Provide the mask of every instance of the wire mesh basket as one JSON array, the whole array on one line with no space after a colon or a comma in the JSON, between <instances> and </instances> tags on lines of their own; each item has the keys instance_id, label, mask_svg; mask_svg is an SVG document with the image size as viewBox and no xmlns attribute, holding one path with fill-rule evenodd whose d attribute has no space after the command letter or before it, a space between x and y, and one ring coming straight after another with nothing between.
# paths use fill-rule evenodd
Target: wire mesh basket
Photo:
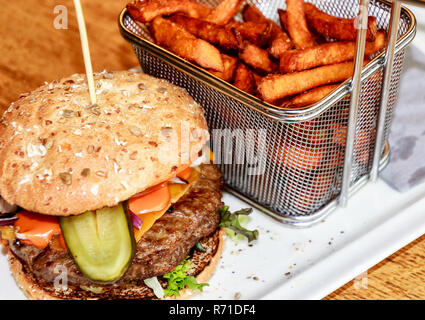
<instances>
[{"instance_id":1,"label":"wire mesh basket","mask_svg":"<svg viewBox=\"0 0 425 320\"><path fill-rule=\"evenodd\" d=\"M229 191L280 221L295 226L308 226L322 219L338 205L338 200L343 190L344 178L347 182L349 195L360 188L368 179L373 166L383 167L388 159L389 148L386 142L392 117L393 108L397 98L404 57L405 49L414 37L416 25L414 16L407 8L401 8L397 31L397 39L394 49L383 123L383 127L378 130L377 125L379 119L382 90L388 58L385 53L379 53L359 74L360 87L355 122L352 126L354 134L351 153L347 153L347 133L350 127L350 105L353 93L353 82L350 78L321 101L306 108L286 110L278 108L244 92L185 60L154 44L147 26L133 20L125 9L120 15L119 24L122 35L131 42L144 72L153 76L165 79L185 89L204 109L211 135L211 146L215 155L215 162L222 171ZM307 1L313 3L320 9L335 16L351 18L358 14L359 2L355 0L343 0L325 1ZM369 14L376 17L378 28L389 30L392 4L382 0L370 1ZM260 9L267 18L278 21L277 8L285 8L285 2L277 0L253 0L248 2ZM378 165L373 164L375 145L380 146ZM205 5L216 6L220 0L201 0ZM348 161L350 165L348 179L343 176Z\"/></svg>"}]
</instances>

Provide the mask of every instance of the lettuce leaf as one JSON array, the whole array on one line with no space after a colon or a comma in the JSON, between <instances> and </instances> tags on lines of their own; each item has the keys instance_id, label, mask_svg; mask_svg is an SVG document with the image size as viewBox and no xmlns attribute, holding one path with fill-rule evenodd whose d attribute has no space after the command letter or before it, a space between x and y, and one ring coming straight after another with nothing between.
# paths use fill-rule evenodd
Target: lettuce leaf
<instances>
[{"instance_id":1,"label":"lettuce leaf","mask_svg":"<svg viewBox=\"0 0 425 320\"><path fill-rule=\"evenodd\" d=\"M242 226L246 221L246 217L251 214L253 208L248 208L239 210L233 213L230 212L228 206L223 206L220 210L221 221L219 225L220 227L224 227L231 230L231 232L225 232L232 237L232 233L233 231L235 239L239 234L247 238L249 244L253 241L258 239L258 230L249 230Z\"/></svg>"},{"instance_id":2,"label":"lettuce leaf","mask_svg":"<svg viewBox=\"0 0 425 320\"><path fill-rule=\"evenodd\" d=\"M155 296L160 299L164 298L164 290L159 282L157 277L151 277L153 278L144 279L144 283L150 288L154 291Z\"/></svg>"},{"instance_id":3,"label":"lettuce leaf","mask_svg":"<svg viewBox=\"0 0 425 320\"><path fill-rule=\"evenodd\" d=\"M198 290L202 291L204 287L210 285L206 283L199 284L196 279L196 278L192 276L188 276L188 272L190 271L191 267L190 261L187 259L190 257L187 257L171 272L164 275L162 277L168 280L168 287L164 291L164 296L180 296L179 290L187 288L194 290L198 289Z\"/></svg>"}]
</instances>

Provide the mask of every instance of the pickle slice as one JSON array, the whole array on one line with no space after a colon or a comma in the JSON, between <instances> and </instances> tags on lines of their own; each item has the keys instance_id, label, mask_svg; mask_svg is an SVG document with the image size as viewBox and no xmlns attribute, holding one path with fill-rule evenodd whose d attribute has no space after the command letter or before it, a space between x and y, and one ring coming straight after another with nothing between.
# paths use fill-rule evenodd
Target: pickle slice
<instances>
[{"instance_id":1,"label":"pickle slice","mask_svg":"<svg viewBox=\"0 0 425 320\"><path fill-rule=\"evenodd\" d=\"M136 243L134 239L132 223L122 204L109 208L105 208L94 211L89 211L80 215L60 218L60 223L66 244L72 255L76 263L85 276L94 281L111 283L119 279L127 269L131 263L134 256Z\"/></svg>"}]
</instances>

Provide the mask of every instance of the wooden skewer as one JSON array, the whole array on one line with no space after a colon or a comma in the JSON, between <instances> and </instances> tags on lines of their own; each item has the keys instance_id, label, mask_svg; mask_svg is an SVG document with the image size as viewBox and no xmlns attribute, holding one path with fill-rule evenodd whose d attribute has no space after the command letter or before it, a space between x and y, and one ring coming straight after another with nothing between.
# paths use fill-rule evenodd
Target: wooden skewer
<instances>
[{"instance_id":1,"label":"wooden skewer","mask_svg":"<svg viewBox=\"0 0 425 320\"><path fill-rule=\"evenodd\" d=\"M79 0L73 0L74 2L79 29L82 49L87 78L88 84L91 103L92 105L96 104L96 97L94 81L92 66L89 47L88 42L87 33L83 13L81 4Z\"/></svg>"}]
</instances>

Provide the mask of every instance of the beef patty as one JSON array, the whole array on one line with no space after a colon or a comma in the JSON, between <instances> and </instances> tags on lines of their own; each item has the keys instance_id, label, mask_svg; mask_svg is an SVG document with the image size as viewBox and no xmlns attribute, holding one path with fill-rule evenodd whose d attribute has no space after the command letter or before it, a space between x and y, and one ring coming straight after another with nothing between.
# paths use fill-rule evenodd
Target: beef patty
<instances>
[{"instance_id":1,"label":"beef patty","mask_svg":"<svg viewBox=\"0 0 425 320\"><path fill-rule=\"evenodd\" d=\"M150 277L162 275L173 270L189 253L192 247L200 240L216 231L220 218L218 211L223 204L221 200L223 183L222 174L214 165L201 165L199 179L191 187L182 198L148 230L137 244L135 256L131 265L124 275L114 286L126 286ZM10 248L13 253L21 262L26 272L31 273L40 285L51 285L58 275L58 270L67 269L68 286L89 286L95 284L83 275L78 268L68 250L59 250L49 246L44 249L38 249L29 245L24 245L10 241Z\"/></svg>"}]
</instances>

